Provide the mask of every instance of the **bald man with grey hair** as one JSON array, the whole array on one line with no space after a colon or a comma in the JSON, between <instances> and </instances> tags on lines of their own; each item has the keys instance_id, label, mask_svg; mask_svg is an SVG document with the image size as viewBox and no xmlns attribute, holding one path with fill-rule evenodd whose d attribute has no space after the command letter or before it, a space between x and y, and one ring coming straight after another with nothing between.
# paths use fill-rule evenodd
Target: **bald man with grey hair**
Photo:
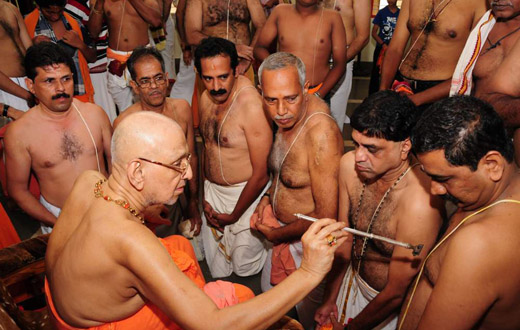
<instances>
[{"instance_id":1,"label":"bald man with grey hair","mask_svg":"<svg viewBox=\"0 0 520 330\"><path fill-rule=\"evenodd\" d=\"M334 251L347 239L339 224L329 218L315 223L304 237L305 261L300 269L273 291L252 299L245 303L219 310L209 297L197 285L197 275L189 270L196 266L193 250L179 251L174 242L186 240L175 236L160 240L142 224L141 214L144 208L154 203L174 203L192 174L189 164L188 147L181 127L166 116L149 112L139 112L125 117L113 134L113 171L107 181L99 172L87 171L78 178L58 220L48 245L46 257L46 291L48 304L55 322L60 328L69 327L87 328L99 326L116 327L120 329L167 329L176 328L204 329L265 328L277 320L321 281L331 267ZM332 234L338 238L338 245L328 245L326 237ZM177 263L184 266L179 270Z\"/></svg>"}]
</instances>

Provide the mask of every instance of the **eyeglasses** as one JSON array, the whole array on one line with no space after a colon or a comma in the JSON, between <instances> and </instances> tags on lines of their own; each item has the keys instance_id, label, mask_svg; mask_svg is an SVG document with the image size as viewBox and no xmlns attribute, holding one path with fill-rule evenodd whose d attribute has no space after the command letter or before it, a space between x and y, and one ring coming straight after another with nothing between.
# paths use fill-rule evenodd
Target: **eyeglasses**
<instances>
[{"instance_id":1,"label":"eyeglasses","mask_svg":"<svg viewBox=\"0 0 520 330\"><path fill-rule=\"evenodd\" d=\"M167 80L165 76L161 75L159 75L152 78L144 78L139 81L140 82L136 81L136 84L141 88L147 88L151 87L153 81L157 86L161 86L165 84Z\"/></svg>"},{"instance_id":2,"label":"eyeglasses","mask_svg":"<svg viewBox=\"0 0 520 330\"><path fill-rule=\"evenodd\" d=\"M189 166L191 158L191 154L189 152L186 157L182 159L181 158L181 162L180 166L176 165L170 165L140 157L137 159L144 161L162 166L163 166L176 171L181 174L182 177L186 172Z\"/></svg>"}]
</instances>

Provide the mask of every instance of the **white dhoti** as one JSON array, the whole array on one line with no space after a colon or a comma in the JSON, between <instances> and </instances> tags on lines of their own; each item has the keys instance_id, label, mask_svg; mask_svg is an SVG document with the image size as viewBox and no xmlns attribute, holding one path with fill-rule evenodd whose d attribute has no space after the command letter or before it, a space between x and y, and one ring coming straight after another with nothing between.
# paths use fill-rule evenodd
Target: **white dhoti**
<instances>
[{"instance_id":1,"label":"white dhoti","mask_svg":"<svg viewBox=\"0 0 520 330\"><path fill-rule=\"evenodd\" d=\"M325 282L321 282L318 286L311 291L306 297L295 306L297 311L299 321L305 329L310 330L315 329L314 315L317 309L322 305L325 288ZM267 291L273 287L271 283L272 248L270 248L261 277L261 288L263 292ZM289 245L289 250L297 268L300 267L303 254L303 249L301 241L295 241ZM278 222L283 226L286 225L280 222Z\"/></svg>"},{"instance_id":2,"label":"white dhoti","mask_svg":"<svg viewBox=\"0 0 520 330\"><path fill-rule=\"evenodd\" d=\"M172 88L170 95L171 98L176 98L185 99L191 106L195 83L196 78L196 74L194 68L194 63L192 59L190 65L186 65L183 60L181 55L179 70L177 74L177 78Z\"/></svg>"},{"instance_id":3,"label":"white dhoti","mask_svg":"<svg viewBox=\"0 0 520 330\"><path fill-rule=\"evenodd\" d=\"M337 301L338 313L340 317L345 310L345 317L344 322L347 323L350 318L355 318L379 293L379 292L366 283L357 272L355 273L350 265L349 265L339 292ZM378 329L392 330L396 329L398 316L397 314L392 314L384 321L372 329ZM345 308L345 303L346 305L346 311Z\"/></svg>"},{"instance_id":4,"label":"white dhoti","mask_svg":"<svg viewBox=\"0 0 520 330\"><path fill-rule=\"evenodd\" d=\"M201 231L203 241L205 257L213 278L228 277L233 271L236 275L243 276L249 276L259 273L264 265L267 255L266 247L258 234L253 234L250 228L250 219L262 195L262 193L243 214L239 220L233 224L224 227L224 233L212 229L209 225L203 213L203 225ZM245 182L231 186L223 186L212 183L207 180L204 183L204 193L205 199L217 213L231 214L246 183Z\"/></svg>"},{"instance_id":5,"label":"white dhoti","mask_svg":"<svg viewBox=\"0 0 520 330\"><path fill-rule=\"evenodd\" d=\"M0 103L7 104L12 107L18 110L27 111L29 108L26 100L18 97L14 95L8 93L0 89ZM18 85L28 91L25 81L25 77L10 77L11 81Z\"/></svg>"},{"instance_id":6,"label":"white dhoti","mask_svg":"<svg viewBox=\"0 0 520 330\"><path fill-rule=\"evenodd\" d=\"M350 123L350 119L346 114L348 101L351 91L352 87L353 71L353 61L350 61L347 65L345 74L343 75L331 91L329 92L330 96L330 106L331 114L336 121L342 133L344 124Z\"/></svg>"},{"instance_id":7,"label":"white dhoti","mask_svg":"<svg viewBox=\"0 0 520 330\"><path fill-rule=\"evenodd\" d=\"M97 73L90 73L91 80L95 91L94 98L94 102L98 105L103 108L109 119L112 124L117 116L115 103L111 95L108 90L108 71Z\"/></svg>"},{"instance_id":8,"label":"white dhoti","mask_svg":"<svg viewBox=\"0 0 520 330\"><path fill-rule=\"evenodd\" d=\"M42 194L41 196L40 194L40 203L52 214L53 214L57 219L61 212L61 208L58 207L51 204L47 201L45 199ZM52 232L52 227L46 225L42 223L41 226L41 230L43 234L48 234Z\"/></svg>"}]
</instances>

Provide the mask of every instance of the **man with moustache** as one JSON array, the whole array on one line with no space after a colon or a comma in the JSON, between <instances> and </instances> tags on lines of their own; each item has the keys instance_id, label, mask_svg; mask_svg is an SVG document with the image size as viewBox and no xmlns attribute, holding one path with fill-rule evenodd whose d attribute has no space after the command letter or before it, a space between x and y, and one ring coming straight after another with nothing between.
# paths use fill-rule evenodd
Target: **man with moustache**
<instances>
[{"instance_id":1,"label":"man with moustache","mask_svg":"<svg viewBox=\"0 0 520 330\"><path fill-rule=\"evenodd\" d=\"M190 106L185 100L166 97L168 85L168 75L165 71L164 59L161 54L153 47L138 47L133 52L127 62L128 69L132 78L130 84L135 94L139 97L140 101L134 104L116 118L114 122L114 129L119 125L121 121L129 115L136 112L143 111L149 111L162 114L172 119L180 125L185 135L189 151L191 155L190 165L192 169L193 177L188 184L188 207L186 217L190 219L192 224L191 229L194 230L194 235L198 235L200 231L202 222L198 207L198 160L194 137L192 116Z\"/></svg>"},{"instance_id":2,"label":"man with moustache","mask_svg":"<svg viewBox=\"0 0 520 330\"><path fill-rule=\"evenodd\" d=\"M425 173L432 178L430 190L433 195L450 196L458 208L449 221L446 231L425 261L419 277L414 281L400 315L400 329L518 329L520 325L519 313L520 269L518 262L520 247L518 236L520 225L518 218L520 207L520 175L514 160L513 145L499 116L489 104L470 96L460 96L446 99L434 104L415 126L412 135L413 149Z\"/></svg>"},{"instance_id":3,"label":"man with moustache","mask_svg":"<svg viewBox=\"0 0 520 330\"><path fill-rule=\"evenodd\" d=\"M520 53L520 0L509 0L505 1L497 0L491 2L491 10L486 13L472 32L457 65L452 81L451 95L473 95L490 103L500 115L510 134L514 135L515 157L517 164L520 164L520 110L520 80L517 73L520 67L517 59ZM476 44L479 38L487 41ZM471 56L476 53L478 57Z\"/></svg>"},{"instance_id":4,"label":"man with moustache","mask_svg":"<svg viewBox=\"0 0 520 330\"><path fill-rule=\"evenodd\" d=\"M41 42L29 48L24 61L27 77L26 82L29 89L40 101L39 105L32 108L21 118L9 125L4 140L5 144L8 193L25 212L42 223L41 228L43 233L49 233L77 177L85 170L97 170L106 175L105 158L110 162L110 141L112 129L106 114L99 106L73 99L74 86L71 69L74 65L70 57L61 48L50 42ZM40 186L41 196L39 201L29 192L28 185L31 170L35 173Z\"/></svg>"},{"instance_id":5,"label":"man with moustache","mask_svg":"<svg viewBox=\"0 0 520 330\"><path fill-rule=\"evenodd\" d=\"M238 73L238 55L234 44L226 39L210 37L201 42L195 52L195 67L206 89L200 98L199 109L201 117L200 129L204 145L203 159L204 195L203 202L204 220L202 231L206 259L213 278L229 276L233 272L241 277L255 274L262 270L267 254L262 240L251 232L249 220L269 179L267 172L267 159L272 142L272 131L262 108L261 98L250 80Z\"/></svg>"},{"instance_id":6,"label":"man with moustache","mask_svg":"<svg viewBox=\"0 0 520 330\"><path fill-rule=\"evenodd\" d=\"M338 189L337 178L340 158L343 152L343 141L339 130L325 102L316 96L308 94L309 82L305 80L305 66L302 60L290 53L279 52L271 55L263 62L259 70L259 79L265 110L278 127L273 146L269 156L269 166L273 175L273 181L268 191L262 198L252 219L252 225L274 245L270 252L262 274L262 290L267 290L293 272L300 264L302 256L301 237L311 223L305 220L297 219L293 214L300 213L319 218L337 216L337 195ZM313 317L315 310L320 306L324 285L320 285L296 306L300 322L307 329L313 327Z\"/></svg>"},{"instance_id":7,"label":"man with moustache","mask_svg":"<svg viewBox=\"0 0 520 330\"><path fill-rule=\"evenodd\" d=\"M391 91L380 91L370 96L354 111L351 121L355 150L344 155L341 160L339 179L339 207L338 220L347 223L352 228L416 245L424 244L422 252L414 257L410 250L383 242L355 236L338 249L332 271L328 274L326 295L323 306L316 312L315 320L322 326L333 323L333 329L342 329L347 324L348 329L396 329L397 315L410 284L419 270L419 266L435 242L442 223L443 207L440 198L432 197L428 191L429 179L422 171L410 153L411 145L409 137L415 121L416 108L410 100Z\"/></svg>"}]
</instances>

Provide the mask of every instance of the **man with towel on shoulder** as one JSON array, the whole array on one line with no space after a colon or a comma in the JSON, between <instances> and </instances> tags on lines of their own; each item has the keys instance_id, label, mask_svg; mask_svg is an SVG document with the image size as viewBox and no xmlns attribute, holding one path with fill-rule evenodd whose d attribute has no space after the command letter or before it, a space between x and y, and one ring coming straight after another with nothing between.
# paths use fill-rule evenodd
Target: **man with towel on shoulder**
<instances>
[{"instance_id":1,"label":"man with towel on shoulder","mask_svg":"<svg viewBox=\"0 0 520 330\"><path fill-rule=\"evenodd\" d=\"M269 166L273 174L273 181L267 193L263 197L252 220L253 226L275 245L270 252L262 274L262 287L264 291L279 283L299 266L302 259L302 247L300 239L312 222L298 219L292 214L300 213L319 218L337 216L337 204L339 160L343 152L343 141L338 127L325 102L315 95L308 94L309 82L306 78L305 66L302 60L292 54L280 52L271 55L265 59L259 70L259 78L265 110L278 127L274 144L269 156ZM314 312L321 302L323 290L321 285L302 302L296 305L300 321L306 329L312 327Z\"/></svg>"}]
</instances>

